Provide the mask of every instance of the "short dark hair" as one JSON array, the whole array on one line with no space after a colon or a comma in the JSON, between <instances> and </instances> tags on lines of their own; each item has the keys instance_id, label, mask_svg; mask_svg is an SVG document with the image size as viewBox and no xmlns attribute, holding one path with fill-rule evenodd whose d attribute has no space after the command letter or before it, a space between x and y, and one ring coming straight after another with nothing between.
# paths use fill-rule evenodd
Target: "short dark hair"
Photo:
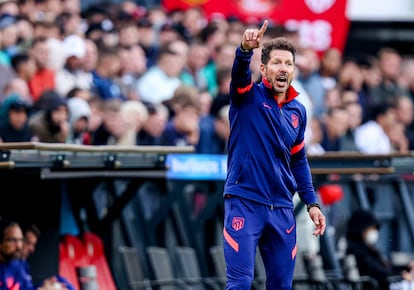
<instances>
[{"instance_id":1,"label":"short dark hair","mask_svg":"<svg viewBox=\"0 0 414 290\"><path fill-rule=\"evenodd\" d=\"M20 226L20 224L18 222L8 218L4 217L0 217L0 243L2 243L4 239L6 229L13 226Z\"/></svg>"},{"instance_id":2,"label":"short dark hair","mask_svg":"<svg viewBox=\"0 0 414 290\"><path fill-rule=\"evenodd\" d=\"M21 53L14 55L11 59L11 65L15 72L18 72L19 70L19 66L23 63L27 63L30 59L29 55L26 53Z\"/></svg>"},{"instance_id":3,"label":"short dark hair","mask_svg":"<svg viewBox=\"0 0 414 290\"><path fill-rule=\"evenodd\" d=\"M396 105L393 103L388 102L384 101L376 104L372 107L372 115L374 120L378 120L376 119L380 116L386 115L388 112L388 111L392 110L396 108Z\"/></svg>"},{"instance_id":4,"label":"short dark hair","mask_svg":"<svg viewBox=\"0 0 414 290\"><path fill-rule=\"evenodd\" d=\"M26 233L31 232L39 239L41 234L39 227L35 224L33 223L29 223L25 225L23 229L24 235L26 235Z\"/></svg>"},{"instance_id":5,"label":"short dark hair","mask_svg":"<svg viewBox=\"0 0 414 290\"><path fill-rule=\"evenodd\" d=\"M291 52L293 56L293 61L295 61L296 51L296 49L294 45L290 40L285 37L278 37L264 43L263 45L261 57L261 61L263 64L267 64L270 58L270 55L271 51L276 50L285 50Z\"/></svg>"}]
</instances>

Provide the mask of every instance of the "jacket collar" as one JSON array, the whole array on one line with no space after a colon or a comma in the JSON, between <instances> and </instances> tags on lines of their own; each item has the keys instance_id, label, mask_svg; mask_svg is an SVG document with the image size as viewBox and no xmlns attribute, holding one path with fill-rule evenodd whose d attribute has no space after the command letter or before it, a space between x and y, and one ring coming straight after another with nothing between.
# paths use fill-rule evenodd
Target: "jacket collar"
<instances>
[{"instance_id":1,"label":"jacket collar","mask_svg":"<svg viewBox=\"0 0 414 290\"><path fill-rule=\"evenodd\" d=\"M290 85L287 90L286 95L287 96L286 100L279 104L279 105L290 102L291 101L299 95L299 94L294 88L292 85ZM272 86L263 76L262 81L263 85L270 91L271 91ZM276 101L277 101L277 96L273 96Z\"/></svg>"}]
</instances>

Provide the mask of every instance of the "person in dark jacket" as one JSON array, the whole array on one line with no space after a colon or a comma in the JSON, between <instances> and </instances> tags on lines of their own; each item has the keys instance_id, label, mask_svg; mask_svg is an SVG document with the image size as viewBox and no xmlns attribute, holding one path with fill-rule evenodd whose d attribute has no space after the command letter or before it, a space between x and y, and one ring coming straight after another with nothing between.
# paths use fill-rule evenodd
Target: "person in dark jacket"
<instances>
[{"instance_id":1,"label":"person in dark jacket","mask_svg":"<svg viewBox=\"0 0 414 290\"><path fill-rule=\"evenodd\" d=\"M3 102L0 107L0 142L22 142L37 141L37 139L34 135L31 129L28 125L31 109L31 105L24 99L18 95L12 94L5 98Z\"/></svg>"},{"instance_id":2,"label":"person in dark jacket","mask_svg":"<svg viewBox=\"0 0 414 290\"><path fill-rule=\"evenodd\" d=\"M401 272L394 269L389 260L380 250L377 245L379 234L380 224L379 222L372 212L365 210L358 210L353 213L348 221L347 228L347 255L351 254L355 256L360 275L369 276L377 280L381 289L385 290L389 288L389 283L392 281L405 280L410 281L414 279L413 263L407 266L407 269Z\"/></svg>"},{"instance_id":3,"label":"person in dark jacket","mask_svg":"<svg viewBox=\"0 0 414 290\"><path fill-rule=\"evenodd\" d=\"M35 110L38 110L29 118L29 126L33 132L39 139L40 142L51 143L65 143L69 133L69 114L66 100L56 92L52 90L44 92L39 99L34 105Z\"/></svg>"},{"instance_id":4,"label":"person in dark jacket","mask_svg":"<svg viewBox=\"0 0 414 290\"><path fill-rule=\"evenodd\" d=\"M253 82L250 64L254 49L261 46L260 42L267 28L268 21L265 21L260 29L246 29L243 35L241 44L235 52L230 89L230 135L228 143L228 170L224 190L224 217L223 242L226 265L226 289L250 289L254 276L255 249L259 247L266 270L266 289L291 290L297 251L296 236L296 224L293 200L293 196L297 191L300 198L306 205L310 217L315 226L313 235L318 236L323 234L326 226L325 217L321 211L312 181L309 164L305 153L304 133L306 126L306 109L296 98L298 94L291 84L294 78L296 49L291 41L285 38L276 38L263 43L260 68L263 80L259 83Z\"/></svg>"}]
</instances>

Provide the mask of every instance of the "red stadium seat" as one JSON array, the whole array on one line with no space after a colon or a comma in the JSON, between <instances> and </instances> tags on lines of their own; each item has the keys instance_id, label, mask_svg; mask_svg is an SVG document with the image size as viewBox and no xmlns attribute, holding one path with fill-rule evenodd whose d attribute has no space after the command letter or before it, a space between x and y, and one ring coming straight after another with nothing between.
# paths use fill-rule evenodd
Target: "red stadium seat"
<instances>
[{"instance_id":1,"label":"red stadium seat","mask_svg":"<svg viewBox=\"0 0 414 290\"><path fill-rule=\"evenodd\" d=\"M77 276L76 269L78 267L84 266L89 264L87 255L85 247L82 241L78 237L71 235L67 234L62 237L59 247L59 275L64 277L73 285L78 289L80 288Z\"/></svg>"},{"instance_id":2,"label":"red stadium seat","mask_svg":"<svg viewBox=\"0 0 414 290\"><path fill-rule=\"evenodd\" d=\"M82 239L85 246L87 256L90 264L95 265L97 272L97 280L100 290L115 290L117 289L108 263L105 255L103 242L99 236L91 232L86 232L82 235Z\"/></svg>"}]
</instances>

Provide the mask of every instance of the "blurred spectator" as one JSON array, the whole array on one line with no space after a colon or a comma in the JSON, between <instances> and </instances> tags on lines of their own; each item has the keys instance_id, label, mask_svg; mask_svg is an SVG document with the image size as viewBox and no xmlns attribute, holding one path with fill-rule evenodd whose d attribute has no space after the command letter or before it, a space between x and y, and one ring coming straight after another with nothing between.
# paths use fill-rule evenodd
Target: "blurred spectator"
<instances>
[{"instance_id":1,"label":"blurred spectator","mask_svg":"<svg viewBox=\"0 0 414 290\"><path fill-rule=\"evenodd\" d=\"M177 25L171 20L169 19L163 24L162 24L159 30L157 43L158 41L158 46L161 47L173 41L180 39L180 35L177 29Z\"/></svg>"},{"instance_id":2,"label":"blurred spectator","mask_svg":"<svg viewBox=\"0 0 414 290\"><path fill-rule=\"evenodd\" d=\"M47 41L48 45L48 55L49 53L47 67L55 72L61 70L64 66L67 58L64 47L63 42L60 38L60 35L59 38L53 37L48 37Z\"/></svg>"},{"instance_id":3,"label":"blurred spectator","mask_svg":"<svg viewBox=\"0 0 414 290\"><path fill-rule=\"evenodd\" d=\"M42 17L52 21L55 21L58 16L62 13L62 8L63 8L61 0L44 0L40 1L35 1L37 10L41 13Z\"/></svg>"},{"instance_id":4,"label":"blurred spectator","mask_svg":"<svg viewBox=\"0 0 414 290\"><path fill-rule=\"evenodd\" d=\"M141 46L136 44L131 46L121 47L118 49L121 68L117 79L118 83L121 87L123 94L129 100L139 100L139 96L135 88L136 88L139 78L147 71L146 64L146 60L144 52ZM130 61L133 59L135 61Z\"/></svg>"},{"instance_id":5,"label":"blurred spectator","mask_svg":"<svg viewBox=\"0 0 414 290\"><path fill-rule=\"evenodd\" d=\"M408 265L406 270L400 272L393 268L389 260L380 250L377 244L379 236L380 223L372 212L365 210L355 210L352 214L348 221L347 228L347 254L351 254L355 256L360 274L365 276L369 276L378 281L381 290L393 289L390 284L390 278L398 278L398 282L403 279L408 281L412 281L414 277L414 271L413 273L414 264Z\"/></svg>"},{"instance_id":6,"label":"blurred spectator","mask_svg":"<svg viewBox=\"0 0 414 290\"><path fill-rule=\"evenodd\" d=\"M341 151L343 146L343 139L345 134L349 128L349 117L347 112L344 107L338 106L340 107L334 107L329 109L323 122L322 125L323 138L322 139L321 144L325 151Z\"/></svg>"},{"instance_id":7,"label":"blurred spectator","mask_svg":"<svg viewBox=\"0 0 414 290\"><path fill-rule=\"evenodd\" d=\"M130 100L122 103L120 112L123 119L126 124L127 128L126 132L119 138L118 145L137 145L138 135L141 129L147 120L148 116L148 112L146 106L139 101L135 100Z\"/></svg>"},{"instance_id":8,"label":"blurred spectator","mask_svg":"<svg viewBox=\"0 0 414 290\"><path fill-rule=\"evenodd\" d=\"M242 39L243 32L244 32L246 28L244 23L239 19L236 17L229 17L227 18L228 28L226 32L226 39L230 42L236 44L237 44L241 43Z\"/></svg>"},{"instance_id":9,"label":"blurred spectator","mask_svg":"<svg viewBox=\"0 0 414 290\"><path fill-rule=\"evenodd\" d=\"M146 17L142 17L138 22L139 43L144 50L147 61L147 68L154 66L157 62L159 46L158 45L156 32L151 21Z\"/></svg>"},{"instance_id":10,"label":"blurred spectator","mask_svg":"<svg viewBox=\"0 0 414 290\"><path fill-rule=\"evenodd\" d=\"M101 125L103 121L103 110L105 101L104 101L98 97L91 97L88 101L88 102L91 112L88 129L89 132L92 133L98 129Z\"/></svg>"},{"instance_id":11,"label":"blurred spectator","mask_svg":"<svg viewBox=\"0 0 414 290\"><path fill-rule=\"evenodd\" d=\"M147 5L146 10L147 8L146 15L146 16L150 21L156 30L157 30L166 22L168 17L166 12L164 8L161 4L157 4L153 3L152 5Z\"/></svg>"},{"instance_id":12,"label":"blurred spectator","mask_svg":"<svg viewBox=\"0 0 414 290\"><path fill-rule=\"evenodd\" d=\"M316 115L320 118L323 118L326 113L331 109L336 108L342 106L342 92L340 87L336 86L334 87L326 90L324 98L324 104L323 104L325 112L321 115Z\"/></svg>"},{"instance_id":13,"label":"blurred spectator","mask_svg":"<svg viewBox=\"0 0 414 290\"><path fill-rule=\"evenodd\" d=\"M380 70L381 76L381 82L377 85L371 88L370 94L372 98L374 105L380 103L387 102L391 103L395 102L396 97L400 95L406 94L405 90L399 85L397 81L401 68L401 57L397 50L388 47L380 49L378 56L378 65Z\"/></svg>"},{"instance_id":14,"label":"blurred spectator","mask_svg":"<svg viewBox=\"0 0 414 290\"><path fill-rule=\"evenodd\" d=\"M209 52L207 48L202 41L194 40L189 47L186 65L185 65L184 69L184 73L188 74L189 81L185 82L194 86L200 90L204 90L207 89L207 81L202 73L203 68L206 66L209 60L210 56Z\"/></svg>"},{"instance_id":15,"label":"blurred spectator","mask_svg":"<svg viewBox=\"0 0 414 290\"><path fill-rule=\"evenodd\" d=\"M22 142L37 141L37 138L33 134L32 130L29 128L28 123L29 120L31 107L29 102L18 95L14 94L11 94L3 101L0 107L0 142Z\"/></svg>"},{"instance_id":16,"label":"blurred spectator","mask_svg":"<svg viewBox=\"0 0 414 290\"><path fill-rule=\"evenodd\" d=\"M34 58L30 57L28 54L24 53L20 54L18 54L14 56L11 60L11 65L15 72L17 77L29 84L29 81L33 78L36 73L37 69L36 63ZM32 98L31 94L30 97Z\"/></svg>"},{"instance_id":17,"label":"blurred spectator","mask_svg":"<svg viewBox=\"0 0 414 290\"><path fill-rule=\"evenodd\" d=\"M2 99L6 96L4 95L5 89L10 81L15 77L15 74L13 70L10 66L5 66L7 65L0 64L0 76L1 74L0 83L0 99Z\"/></svg>"},{"instance_id":18,"label":"blurred spectator","mask_svg":"<svg viewBox=\"0 0 414 290\"><path fill-rule=\"evenodd\" d=\"M69 91L75 87L86 90L90 90L92 83L92 74L84 71L82 67L82 59L84 58L86 50L85 43L84 39L77 35L68 35L63 41L63 47L66 58L65 63L63 68L57 71L55 75L56 90L61 96L66 96Z\"/></svg>"},{"instance_id":19,"label":"blurred spectator","mask_svg":"<svg viewBox=\"0 0 414 290\"><path fill-rule=\"evenodd\" d=\"M179 55L169 47L162 47L159 53L156 65L150 68L139 80L137 86L137 92L143 102L155 104L169 100L173 95L176 88L181 84L181 80L179 78L183 68L182 56Z\"/></svg>"},{"instance_id":20,"label":"blurred spectator","mask_svg":"<svg viewBox=\"0 0 414 290\"><path fill-rule=\"evenodd\" d=\"M89 132L89 121L91 113L90 107L88 102L80 96L75 96L67 100L68 109L69 115L69 133L65 143L75 144L90 145L91 139Z\"/></svg>"},{"instance_id":21,"label":"blurred spectator","mask_svg":"<svg viewBox=\"0 0 414 290\"><path fill-rule=\"evenodd\" d=\"M72 3L70 7L63 7L64 11L59 15L58 20L60 24L60 26L62 30L62 36L65 37L69 35L82 33L82 20L79 13L72 10L77 10L81 8L76 6L78 5L72 5ZM63 3L77 2L81 2L76 0L74 1L63 1Z\"/></svg>"},{"instance_id":22,"label":"blurred spectator","mask_svg":"<svg viewBox=\"0 0 414 290\"><path fill-rule=\"evenodd\" d=\"M40 238L41 233L38 227L34 224L28 224L22 229L24 238L23 241L23 245L20 258L23 262L26 268L26 271L29 275L31 272L30 267L27 259L35 252L37 244ZM49 285L55 287L55 289L60 289L75 290L75 287L68 281L63 277L59 275L55 275L46 279L43 283L45 285ZM36 288L40 286L40 290L41 290L42 285L37 285Z\"/></svg>"},{"instance_id":23,"label":"blurred spectator","mask_svg":"<svg viewBox=\"0 0 414 290\"><path fill-rule=\"evenodd\" d=\"M341 87L344 92L349 93L354 92L357 96L356 100L361 106L363 110L363 123L370 117L369 111L372 107L372 99L366 85L364 81L363 71L360 66L357 60L351 59L347 59L344 63L341 70L339 74L338 83L339 87Z\"/></svg>"},{"instance_id":24,"label":"blurred spectator","mask_svg":"<svg viewBox=\"0 0 414 290\"><path fill-rule=\"evenodd\" d=\"M340 100L342 105L345 105L353 103L360 103L358 93L351 88L347 87L342 87L341 92Z\"/></svg>"},{"instance_id":25,"label":"blurred spectator","mask_svg":"<svg viewBox=\"0 0 414 290\"><path fill-rule=\"evenodd\" d=\"M4 89L4 97L6 97L12 94L16 94L23 98L24 100L30 104L34 103L33 102L31 95L30 97L29 88L27 82L22 79L18 78L12 78L8 83ZM5 99L1 98L1 102Z\"/></svg>"},{"instance_id":26,"label":"blurred spectator","mask_svg":"<svg viewBox=\"0 0 414 290\"><path fill-rule=\"evenodd\" d=\"M2 0L0 4L0 15L6 14L14 16L17 16L20 12L19 7L20 9L20 3L19 3L15 0Z\"/></svg>"},{"instance_id":27,"label":"blurred spectator","mask_svg":"<svg viewBox=\"0 0 414 290\"><path fill-rule=\"evenodd\" d=\"M30 51L30 57L34 59L36 67L36 72L28 82L30 93L35 103L39 99L42 94L46 91L55 89L55 72L48 68L48 64L49 48L47 38L41 37L43 38L34 38Z\"/></svg>"},{"instance_id":28,"label":"blurred spectator","mask_svg":"<svg viewBox=\"0 0 414 290\"><path fill-rule=\"evenodd\" d=\"M326 96L328 91L336 87L337 85L339 73L342 65L342 54L338 49L334 48L330 48L323 53L320 64L319 69L313 77L314 78L313 82L308 83L304 82L305 89L310 95L312 99L314 111L315 116L320 117L328 110L330 109L326 107Z\"/></svg>"},{"instance_id":29,"label":"blurred spectator","mask_svg":"<svg viewBox=\"0 0 414 290\"><path fill-rule=\"evenodd\" d=\"M371 56L366 56L364 57L360 57L357 62L363 77L363 86L362 88L363 94L367 97L365 98L366 102L361 104L363 105L363 119L362 123L368 121L373 119L371 110L374 105L374 101L371 94L372 88L378 86L381 81L381 73L378 65L378 61L375 57Z\"/></svg>"},{"instance_id":30,"label":"blurred spectator","mask_svg":"<svg viewBox=\"0 0 414 290\"><path fill-rule=\"evenodd\" d=\"M109 18L109 13L104 5L98 4L94 4L90 5L83 11L81 15L85 22L87 26L88 27L89 27L94 24L99 23L104 21L104 20Z\"/></svg>"},{"instance_id":31,"label":"blurred spectator","mask_svg":"<svg viewBox=\"0 0 414 290\"><path fill-rule=\"evenodd\" d=\"M396 121L392 129L388 132L388 136L390 140L392 149L391 148L391 152L393 152L408 153L409 149L409 141L405 133L405 128L404 124L398 121Z\"/></svg>"},{"instance_id":32,"label":"blurred spectator","mask_svg":"<svg viewBox=\"0 0 414 290\"><path fill-rule=\"evenodd\" d=\"M344 102L344 106L347 112L348 116L348 125L349 123L348 129L345 133L342 139L341 144L342 142L341 149L343 151L359 151L359 150L355 142L355 132L356 128L362 124L363 116L362 107L359 102L355 101L356 102Z\"/></svg>"},{"instance_id":33,"label":"blurred spectator","mask_svg":"<svg viewBox=\"0 0 414 290\"><path fill-rule=\"evenodd\" d=\"M309 125L310 131L309 141L305 144L307 153L310 155L320 155L324 153L325 153L325 149L322 147L321 143L323 139L322 125L320 119L314 116L311 120Z\"/></svg>"},{"instance_id":34,"label":"blurred spectator","mask_svg":"<svg viewBox=\"0 0 414 290\"><path fill-rule=\"evenodd\" d=\"M0 223L0 270L2 274L0 277L0 283L2 288L7 290L18 289L23 289L34 290L32 282L31 276L27 274L25 266L19 258L20 258L23 245L23 235L21 227L17 222L3 218L1 218Z\"/></svg>"},{"instance_id":35,"label":"blurred spectator","mask_svg":"<svg viewBox=\"0 0 414 290\"><path fill-rule=\"evenodd\" d=\"M412 56L405 56L402 60L401 66L401 70L398 78L398 82L399 86L405 90L412 100L414 100L414 57Z\"/></svg>"},{"instance_id":36,"label":"blurred spectator","mask_svg":"<svg viewBox=\"0 0 414 290\"><path fill-rule=\"evenodd\" d=\"M231 40L226 34L228 30L228 27L225 27L225 24L220 24L219 25L219 21L214 21L207 24L201 31L198 37L204 44L208 51L209 58L213 57L219 46L224 43ZM241 44L241 39L240 35L242 35L243 31L238 34L238 38L237 45Z\"/></svg>"},{"instance_id":37,"label":"blurred spectator","mask_svg":"<svg viewBox=\"0 0 414 290\"><path fill-rule=\"evenodd\" d=\"M98 55L98 61L95 69L92 73L93 77L92 88L93 94L105 101L113 99L124 100L127 98L122 94L122 91L120 87L115 81L119 73L120 67L118 52L113 48L100 48Z\"/></svg>"},{"instance_id":38,"label":"blurred spectator","mask_svg":"<svg viewBox=\"0 0 414 290\"><path fill-rule=\"evenodd\" d=\"M21 227L18 222L2 217L0 221L0 271L2 274L0 277L0 284L2 289L9 290L21 289L28 290L55 290L57 285L55 279L49 280L45 280L41 286L34 286L32 280L30 273L28 270L26 262L22 261L21 259L24 237ZM62 285L61 284L60 290L70 290Z\"/></svg>"},{"instance_id":39,"label":"blurred spectator","mask_svg":"<svg viewBox=\"0 0 414 290\"><path fill-rule=\"evenodd\" d=\"M207 24L207 20L201 7L196 6L188 8L184 11L183 18L181 23L183 27L183 31L182 34L184 38L185 39L189 41L194 39L199 36L202 30Z\"/></svg>"},{"instance_id":40,"label":"blurred spectator","mask_svg":"<svg viewBox=\"0 0 414 290\"><path fill-rule=\"evenodd\" d=\"M92 99L91 92L90 90L86 90L75 87L68 92L66 96L66 99L69 99L73 97L79 97L89 102Z\"/></svg>"},{"instance_id":41,"label":"blurred spectator","mask_svg":"<svg viewBox=\"0 0 414 290\"><path fill-rule=\"evenodd\" d=\"M33 132L39 139L40 142L53 143L65 143L68 136L70 127L68 122L69 118L67 103L65 99L54 91L46 91L41 96L38 101L34 104L37 110L35 114L30 117L29 121L29 125Z\"/></svg>"},{"instance_id":42,"label":"blurred spectator","mask_svg":"<svg viewBox=\"0 0 414 290\"><path fill-rule=\"evenodd\" d=\"M6 58L4 60L6 65L10 65L10 61L13 56L20 52L18 45L17 47L18 37L17 20L16 16L11 15L7 14L2 14L0 17L0 24L1 46L1 50Z\"/></svg>"},{"instance_id":43,"label":"blurred spectator","mask_svg":"<svg viewBox=\"0 0 414 290\"><path fill-rule=\"evenodd\" d=\"M85 32L85 36L95 42L96 45L101 48L115 48L118 44L118 35L112 20L108 18L104 18L101 22L92 23Z\"/></svg>"},{"instance_id":44,"label":"blurred spectator","mask_svg":"<svg viewBox=\"0 0 414 290\"><path fill-rule=\"evenodd\" d=\"M48 38L59 39L60 33L59 27L56 22L53 21L48 19L43 19L41 16L40 18L33 21L33 37L34 39L39 38Z\"/></svg>"},{"instance_id":45,"label":"blurred spectator","mask_svg":"<svg viewBox=\"0 0 414 290\"><path fill-rule=\"evenodd\" d=\"M137 138L137 145L161 145L161 136L164 130L169 119L169 110L165 105L161 104L149 104L147 107L148 111L148 115L147 119L142 128L139 132Z\"/></svg>"},{"instance_id":46,"label":"blurred spectator","mask_svg":"<svg viewBox=\"0 0 414 290\"><path fill-rule=\"evenodd\" d=\"M228 140L230 133L230 126L228 114L229 112L229 105L223 105L216 113L215 115L203 116L200 120L200 139L199 143L197 147L197 153L206 154L227 154L227 148Z\"/></svg>"},{"instance_id":47,"label":"blurred spectator","mask_svg":"<svg viewBox=\"0 0 414 290\"><path fill-rule=\"evenodd\" d=\"M364 153L371 154L390 154L392 150L391 142L387 132L394 129L393 128L396 122L395 106L388 103L381 103L374 106L373 111L373 115L374 119L361 125L355 129L355 142L359 150Z\"/></svg>"},{"instance_id":48,"label":"blurred spectator","mask_svg":"<svg viewBox=\"0 0 414 290\"><path fill-rule=\"evenodd\" d=\"M16 26L17 24L18 38L18 44L20 53L24 53L28 51L30 47L32 39L34 38L34 29L32 24L29 19L24 17L20 16L17 20Z\"/></svg>"},{"instance_id":49,"label":"blurred spectator","mask_svg":"<svg viewBox=\"0 0 414 290\"><path fill-rule=\"evenodd\" d=\"M167 44L171 51L175 53L178 56L176 61L179 72L179 76L183 84L191 85L192 86L196 86L195 80L185 71L185 69L188 63L189 57L189 44L185 41L181 39L177 39Z\"/></svg>"},{"instance_id":50,"label":"blurred spectator","mask_svg":"<svg viewBox=\"0 0 414 290\"><path fill-rule=\"evenodd\" d=\"M203 91L199 91L200 110L200 114L201 116L205 116L209 114L210 112L213 98L207 90L201 90Z\"/></svg>"},{"instance_id":51,"label":"blurred spectator","mask_svg":"<svg viewBox=\"0 0 414 290\"><path fill-rule=\"evenodd\" d=\"M128 22L122 24L119 28L119 46L124 47L131 47L139 44L139 31L136 23L132 21L128 21Z\"/></svg>"},{"instance_id":52,"label":"blurred spectator","mask_svg":"<svg viewBox=\"0 0 414 290\"><path fill-rule=\"evenodd\" d=\"M216 81L218 86L218 90L217 94L213 99L210 110L210 114L212 115L216 115L221 108L225 105L229 105L230 103L230 94L229 96L230 89L231 73L231 69L227 68L219 68L216 72Z\"/></svg>"},{"instance_id":53,"label":"blurred spectator","mask_svg":"<svg viewBox=\"0 0 414 290\"><path fill-rule=\"evenodd\" d=\"M182 146L191 145L196 146L199 144L200 136L199 121L200 123L200 105L198 96L198 92L194 87L182 85L176 89L172 98L168 101L168 105L173 115L168 122L164 131L161 137L161 145L178 146Z\"/></svg>"},{"instance_id":54,"label":"blurred spectator","mask_svg":"<svg viewBox=\"0 0 414 290\"><path fill-rule=\"evenodd\" d=\"M97 63L98 59L98 49L96 45L93 41L89 39L85 39L85 54L82 60L82 67L85 72L91 72L95 70L96 68Z\"/></svg>"},{"instance_id":55,"label":"blurred spectator","mask_svg":"<svg viewBox=\"0 0 414 290\"><path fill-rule=\"evenodd\" d=\"M396 118L404 127L405 136L407 137L409 145L409 150L414 150L414 105L413 101L410 97L406 96L400 96L397 98L396 109Z\"/></svg>"},{"instance_id":56,"label":"blurred spectator","mask_svg":"<svg viewBox=\"0 0 414 290\"><path fill-rule=\"evenodd\" d=\"M92 145L116 145L120 139L125 133L127 130L127 124L120 113L122 102L120 99L111 99L102 102L102 109L101 116L102 120L99 126L96 130L92 132Z\"/></svg>"},{"instance_id":57,"label":"blurred spectator","mask_svg":"<svg viewBox=\"0 0 414 290\"><path fill-rule=\"evenodd\" d=\"M320 96L324 96L325 92L324 88L320 85L320 78L318 73L320 64L320 62L316 51L310 48L307 48L300 51L296 59L296 64L298 71L297 78L301 83L304 89L309 95L313 105L313 110L312 114L321 118L323 110L319 106L323 105L323 99L316 99Z\"/></svg>"},{"instance_id":58,"label":"blurred spectator","mask_svg":"<svg viewBox=\"0 0 414 290\"><path fill-rule=\"evenodd\" d=\"M208 90L212 96L216 96L218 92L217 75L217 71L222 68L227 68L231 69L233 64L234 55L238 45L229 42L225 42L218 46L209 62L203 70L204 77L207 81L207 86Z\"/></svg>"}]
</instances>

